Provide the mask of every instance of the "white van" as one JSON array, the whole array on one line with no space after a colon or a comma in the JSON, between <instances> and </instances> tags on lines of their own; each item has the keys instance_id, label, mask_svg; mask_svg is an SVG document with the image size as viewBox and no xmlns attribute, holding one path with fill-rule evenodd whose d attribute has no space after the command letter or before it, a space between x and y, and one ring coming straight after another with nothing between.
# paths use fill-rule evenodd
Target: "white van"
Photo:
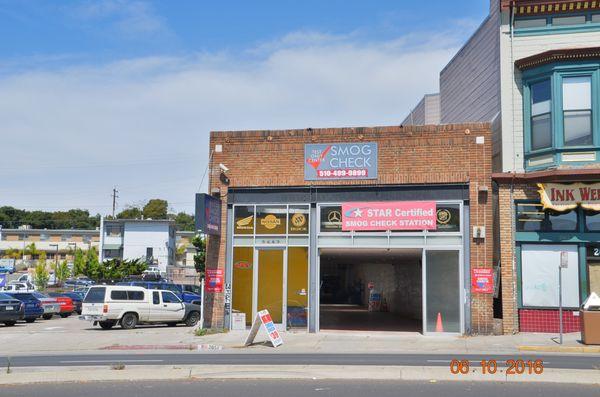
<instances>
[{"instance_id":1,"label":"white van","mask_svg":"<svg viewBox=\"0 0 600 397\"><path fill-rule=\"evenodd\" d=\"M82 303L82 313L79 319L93 321L94 325L98 324L104 329L109 329L119 323L123 329L134 329L138 323L163 323L173 327L178 323L184 323L188 326L195 326L200 319L201 307L195 304L182 302L173 292L166 290L148 290L142 287L128 286L100 285L90 287Z\"/></svg>"}]
</instances>

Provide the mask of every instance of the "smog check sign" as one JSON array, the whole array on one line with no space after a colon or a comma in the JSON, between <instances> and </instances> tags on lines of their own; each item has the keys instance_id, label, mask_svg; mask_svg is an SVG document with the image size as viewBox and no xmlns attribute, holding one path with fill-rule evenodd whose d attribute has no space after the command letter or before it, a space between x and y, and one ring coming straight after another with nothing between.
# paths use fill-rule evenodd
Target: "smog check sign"
<instances>
[{"instance_id":1,"label":"smog check sign","mask_svg":"<svg viewBox=\"0 0 600 397\"><path fill-rule=\"evenodd\" d=\"M376 142L359 142L356 143L305 144L305 159L304 167L305 173L305 180L332 180L355 179L376 179L378 175L378 147Z\"/></svg>"},{"instance_id":2,"label":"smog check sign","mask_svg":"<svg viewBox=\"0 0 600 397\"><path fill-rule=\"evenodd\" d=\"M342 231L375 231L398 230L435 230L437 226L436 202L432 201L393 201L388 202L351 202L342 204Z\"/></svg>"}]
</instances>

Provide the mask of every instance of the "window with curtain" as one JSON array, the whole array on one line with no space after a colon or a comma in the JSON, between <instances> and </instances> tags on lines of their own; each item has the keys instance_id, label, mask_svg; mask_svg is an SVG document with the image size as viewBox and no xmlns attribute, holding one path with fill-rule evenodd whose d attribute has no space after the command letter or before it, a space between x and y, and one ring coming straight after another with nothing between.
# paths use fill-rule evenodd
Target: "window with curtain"
<instances>
[{"instance_id":1,"label":"window with curtain","mask_svg":"<svg viewBox=\"0 0 600 397\"><path fill-rule=\"evenodd\" d=\"M552 147L551 99L551 84L550 79L539 81L530 85L531 107L531 150L539 150Z\"/></svg>"},{"instance_id":2,"label":"window with curtain","mask_svg":"<svg viewBox=\"0 0 600 397\"><path fill-rule=\"evenodd\" d=\"M564 77L562 81L563 101L563 114L564 146L584 146L593 144L592 127L592 109L591 88L592 80L591 76L578 76L576 77Z\"/></svg>"}]
</instances>

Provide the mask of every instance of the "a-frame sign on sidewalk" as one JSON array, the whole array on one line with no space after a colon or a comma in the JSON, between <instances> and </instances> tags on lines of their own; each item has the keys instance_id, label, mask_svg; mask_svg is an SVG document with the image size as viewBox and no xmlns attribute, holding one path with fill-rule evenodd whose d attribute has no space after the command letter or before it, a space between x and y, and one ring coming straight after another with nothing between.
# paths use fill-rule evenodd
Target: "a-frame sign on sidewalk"
<instances>
[{"instance_id":1,"label":"a-frame sign on sidewalk","mask_svg":"<svg viewBox=\"0 0 600 397\"><path fill-rule=\"evenodd\" d=\"M267 309L258 312L253 322L252 327L248 336L245 342L245 346L248 346L252 344L261 326L264 326L266 331L273 346L273 347L277 347L283 344L283 341L279 333L276 328L274 323Z\"/></svg>"}]
</instances>

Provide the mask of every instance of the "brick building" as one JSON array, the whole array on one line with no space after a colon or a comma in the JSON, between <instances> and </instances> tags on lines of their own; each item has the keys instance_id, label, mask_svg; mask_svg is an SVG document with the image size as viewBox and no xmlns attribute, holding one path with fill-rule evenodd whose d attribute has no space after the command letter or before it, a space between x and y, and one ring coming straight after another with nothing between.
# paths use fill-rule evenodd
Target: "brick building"
<instances>
[{"instance_id":1,"label":"brick building","mask_svg":"<svg viewBox=\"0 0 600 397\"><path fill-rule=\"evenodd\" d=\"M231 327L232 313L244 313L248 325L258 310L267 309L281 328L300 328L315 332L324 329L403 330L430 333L491 333L493 329L491 164L491 125L484 123L431 126L313 129L299 130L213 132L210 138L210 194L221 199L221 235L207 237L207 270L221 270L226 278L223 292L208 293L206 321L212 327Z\"/></svg>"}]
</instances>

